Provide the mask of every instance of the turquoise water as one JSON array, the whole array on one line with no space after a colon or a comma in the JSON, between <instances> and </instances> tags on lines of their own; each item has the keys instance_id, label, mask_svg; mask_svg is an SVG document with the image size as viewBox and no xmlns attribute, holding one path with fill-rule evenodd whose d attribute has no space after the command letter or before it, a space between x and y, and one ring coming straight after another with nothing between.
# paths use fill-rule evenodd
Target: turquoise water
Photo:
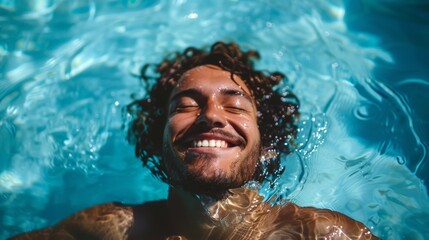
<instances>
[{"instance_id":1,"label":"turquoise water","mask_svg":"<svg viewBox=\"0 0 429 240\"><path fill-rule=\"evenodd\" d=\"M170 52L190 46L207 46L216 40L235 41L244 47L258 49L263 57L257 68L282 71L288 75L289 81L283 88L290 87L302 101L302 114L296 152L282 160L287 172L279 180L276 192L261 190L268 196L273 194L300 204L337 210L365 223L377 235L385 239L429 239L429 200L427 192L429 174L428 153L429 112L425 104L429 101L429 72L427 68L429 52L429 4L424 1L365 1L303 1L281 0L247 1L239 0L193 1L187 0L123 1L0 0L0 240L20 232L51 225L77 210L103 202L118 201L134 203L166 197L167 187L153 178L134 156L132 147L126 142L123 109L134 97L144 96L139 81L133 76L144 63L157 62Z\"/></svg>"}]
</instances>

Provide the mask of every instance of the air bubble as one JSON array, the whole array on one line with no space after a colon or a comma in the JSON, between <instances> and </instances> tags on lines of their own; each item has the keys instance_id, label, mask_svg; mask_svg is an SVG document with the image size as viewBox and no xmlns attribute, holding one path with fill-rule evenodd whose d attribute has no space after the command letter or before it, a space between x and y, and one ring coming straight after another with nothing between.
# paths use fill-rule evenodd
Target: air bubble
<instances>
[{"instance_id":1,"label":"air bubble","mask_svg":"<svg viewBox=\"0 0 429 240\"><path fill-rule=\"evenodd\" d=\"M374 118L377 114L377 110L374 106L370 105L362 105L364 106L360 106L355 109L355 117L361 120L368 120Z\"/></svg>"},{"instance_id":2,"label":"air bubble","mask_svg":"<svg viewBox=\"0 0 429 240\"><path fill-rule=\"evenodd\" d=\"M192 12L190 13L186 16L188 19L197 19L198 17L198 13L194 12Z\"/></svg>"},{"instance_id":3,"label":"air bubble","mask_svg":"<svg viewBox=\"0 0 429 240\"><path fill-rule=\"evenodd\" d=\"M407 162L406 161L404 157L402 156L397 156L396 159L398 163L398 164L403 165Z\"/></svg>"}]
</instances>

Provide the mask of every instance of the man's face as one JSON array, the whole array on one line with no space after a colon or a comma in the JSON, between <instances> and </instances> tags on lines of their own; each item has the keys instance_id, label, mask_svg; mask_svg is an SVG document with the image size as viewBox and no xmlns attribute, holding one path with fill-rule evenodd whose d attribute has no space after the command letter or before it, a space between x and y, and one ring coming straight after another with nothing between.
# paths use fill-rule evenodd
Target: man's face
<instances>
[{"instance_id":1,"label":"man's face","mask_svg":"<svg viewBox=\"0 0 429 240\"><path fill-rule=\"evenodd\" d=\"M260 135L257 123L257 112L255 104L249 90L241 78L235 75L233 81L229 72L212 65L204 65L189 70L180 78L169 99L167 123L164 130L163 143L163 158L167 166L169 175L175 184L179 184L186 189L197 193L215 191L222 191L227 189L241 186L253 176L260 153Z\"/></svg>"}]
</instances>

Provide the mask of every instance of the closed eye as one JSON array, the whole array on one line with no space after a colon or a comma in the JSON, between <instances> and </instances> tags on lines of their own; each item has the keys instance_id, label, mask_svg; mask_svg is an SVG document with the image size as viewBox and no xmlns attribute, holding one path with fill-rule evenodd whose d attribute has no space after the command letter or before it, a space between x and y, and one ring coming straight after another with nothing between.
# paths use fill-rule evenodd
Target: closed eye
<instances>
[{"instance_id":1,"label":"closed eye","mask_svg":"<svg viewBox=\"0 0 429 240\"><path fill-rule=\"evenodd\" d=\"M250 111L242 107L232 106L225 106L224 109L229 112L236 113L245 113L250 112Z\"/></svg>"},{"instance_id":2,"label":"closed eye","mask_svg":"<svg viewBox=\"0 0 429 240\"><path fill-rule=\"evenodd\" d=\"M176 95L176 97L171 101L170 102L169 113L171 114L178 113L182 113L191 112L195 111L199 109L199 105L194 98L188 96Z\"/></svg>"},{"instance_id":3,"label":"closed eye","mask_svg":"<svg viewBox=\"0 0 429 240\"><path fill-rule=\"evenodd\" d=\"M189 112L197 110L199 107L200 106L192 105L182 105L180 106L176 106L176 109L175 107L174 112Z\"/></svg>"}]
</instances>

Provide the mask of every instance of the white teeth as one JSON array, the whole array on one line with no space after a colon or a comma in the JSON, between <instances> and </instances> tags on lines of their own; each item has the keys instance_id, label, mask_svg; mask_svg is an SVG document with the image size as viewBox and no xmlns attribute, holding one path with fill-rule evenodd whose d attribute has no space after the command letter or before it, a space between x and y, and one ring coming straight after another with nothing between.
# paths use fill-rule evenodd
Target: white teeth
<instances>
[{"instance_id":1,"label":"white teeth","mask_svg":"<svg viewBox=\"0 0 429 240\"><path fill-rule=\"evenodd\" d=\"M216 140L209 140L209 147L216 147Z\"/></svg>"},{"instance_id":2,"label":"white teeth","mask_svg":"<svg viewBox=\"0 0 429 240\"><path fill-rule=\"evenodd\" d=\"M210 139L212 140L202 140L194 141L193 143L193 147L212 147L221 148L225 148L227 147L227 143L225 141L221 140L216 140Z\"/></svg>"}]
</instances>

